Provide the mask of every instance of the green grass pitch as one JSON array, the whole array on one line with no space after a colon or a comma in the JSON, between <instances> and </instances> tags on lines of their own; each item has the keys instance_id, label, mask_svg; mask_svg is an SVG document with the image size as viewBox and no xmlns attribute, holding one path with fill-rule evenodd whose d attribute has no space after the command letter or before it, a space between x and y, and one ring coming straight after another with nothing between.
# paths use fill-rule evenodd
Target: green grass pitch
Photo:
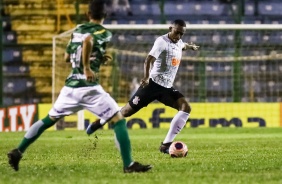
<instances>
[{"instance_id":1,"label":"green grass pitch","mask_svg":"<svg viewBox=\"0 0 282 184\"><path fill-rule=\"evenodd\" d=\"M144 163L149 163L153 165L153 169L147 173L137 173L123 174L122 165L119 152L114 145L113 130L99 130L96 134L98 138L92 135L89 138L84 131L47 131L34 143L27 150L20 164L20 169L17 173L11 169L7 162L7 152L11 149L18 145L25 132L9 133L0 133L0 139L1 143L0 150L0 184L18 183L25 184L49 183L68 184L86 184L90 183L105 184L125 184L129 183L144 184L200 184L204 183L213 184L257 184L261 183L274 184L282 183L282 128L186 128L174 139L183 141L188 145L189 153L186 158L171 158L167 155L160 153L158 149L161 142L167 133L167 129L149 129L129 130L131 140L134 160Z\"/></svg>"}]
</instances>

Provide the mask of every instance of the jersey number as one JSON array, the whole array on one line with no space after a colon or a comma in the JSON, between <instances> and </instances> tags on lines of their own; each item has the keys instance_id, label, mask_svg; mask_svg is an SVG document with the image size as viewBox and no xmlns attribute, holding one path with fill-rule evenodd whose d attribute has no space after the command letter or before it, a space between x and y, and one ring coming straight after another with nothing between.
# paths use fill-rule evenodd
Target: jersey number
<instances>
[{"instance_id":1,"label":"jersey number","mask_svg":"<svg viewBox=\"0 0 282 184\"><path fill-rule=\"evenodd\" d=\"M70 61L72 64L72 68L78 68L80 66L81 60L82 47L79 45L76 50L76 52L71 54L70 57Z\"/></svg>"}]
</instances>

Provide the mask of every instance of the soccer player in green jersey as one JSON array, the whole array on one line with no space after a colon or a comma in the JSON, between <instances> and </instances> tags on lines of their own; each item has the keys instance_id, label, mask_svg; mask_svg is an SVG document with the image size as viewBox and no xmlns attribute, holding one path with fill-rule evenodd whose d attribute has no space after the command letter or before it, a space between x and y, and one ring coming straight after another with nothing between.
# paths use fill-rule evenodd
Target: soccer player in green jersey
<instances>
[{"instance_id":1,"label":"soccer player in green jersey","mask_svg":"<svg viewBox=\"0 0 282 184\"><path fill-rule=\"evenodd\" d=\"M89 5L89 12L88 14L90 21L87 23L80 25L75 29L67 46L65 56L65 60L71 63L72 67L72 71L65 81L65 85L62 89L56 101L46 117L34 123L26 133L19 146L8 153L9 165L17 172L19 168L19 163L25 150L47 129L52 126L61 118L79 111L79 110L86 109L102 119L106 119L113 124L115 135L118 142L122 160L123 162L123 169L125 173L136 172L145 172L151 169L151 165L144 165L137 162L133 161L131 154L131 146L125 120L120 112L117 104L113 98L107 93L106 93L98 82L98 74L100 66L104 62L106 46L111 39L112 35L111 32L102 26L103 21L106 16L104 1L102 0L92 0Z\"/></svg>"}]
</instances>

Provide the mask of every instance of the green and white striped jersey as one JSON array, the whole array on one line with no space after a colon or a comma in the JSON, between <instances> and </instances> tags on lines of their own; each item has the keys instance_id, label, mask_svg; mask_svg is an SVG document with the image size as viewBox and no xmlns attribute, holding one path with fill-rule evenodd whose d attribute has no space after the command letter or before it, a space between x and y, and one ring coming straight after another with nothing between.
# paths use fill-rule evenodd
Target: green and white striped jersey
<instances>
[{"instance_id":1,"label":"green and white striped jersey","mask_svg":"<svg viewBox=\"0 0 282 184\"><path fill-rule=\"evenodd\" d=\"M65 86L76 88L81 87L90 86L94 86L98 84L98 79L94 82L88 82L83 72L82 53L83 41L87 36L92 35L93 39L93 47L90 59L90 68L98 74L99 73L100 65L103 64L103 56L105 52L107 44L112 38L112 33L104 27L102 25L89 22L78 26L77 27L72 34L69 42L67 46L66 51L70 56L70 61L72 65L72 70L65 82Z\"/></svg>"}]
</instances>

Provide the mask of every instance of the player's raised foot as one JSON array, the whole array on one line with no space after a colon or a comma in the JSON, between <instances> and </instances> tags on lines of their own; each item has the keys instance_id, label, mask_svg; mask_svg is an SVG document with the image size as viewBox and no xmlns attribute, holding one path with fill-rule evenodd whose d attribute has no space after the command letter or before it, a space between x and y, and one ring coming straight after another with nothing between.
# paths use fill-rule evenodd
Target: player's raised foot
<instances>
[{"instance_id":1,"label":"player's raised foot","mask_svg":"<svg viewBox=\"0 0 282 184\"><path fill-rule=\"evenodd\" d=\"M138 162L133 162L131 165L125 168L124 169L124 173L140 172L145 172L149 171L152 167L151 165L144 165Z\"/></svg>"},{"instance_id":2,"label":"player's raised foot","mask_svg":"<svg viewBox=\"0 0 282 184\"><path fill-rule=\"evenodd\" d=\"M96 121L91 124L89 124L86 130L86 132L89 136L90 135L92 134L100 128L104 126L100 124L100 119L97 119Z\"/></svg>"},{"instance_id":3,"label":"player's raised foot","mask_svg":"<svg viewBox=\"0 0 282 184\"><path fill-rule=\"evenodd\" d=\"M172 143L173 142L165 143L161 142L161 146L159 148L160 152L167 154L169 154L169 148Z\"/></svg>"},{"instance_id":4,"label":"player's raised foot","mask_svg":"<svg viewBox=\"0 0 282 184\"><path fill-rule=\"evenodd\" d=\"M22 157L22 153L17 149L14 149L10 151L7 155L9 160L8 161L10 166L16 171L20 170L19 169L19 163Z\"/></svg>"}]
</instances>

